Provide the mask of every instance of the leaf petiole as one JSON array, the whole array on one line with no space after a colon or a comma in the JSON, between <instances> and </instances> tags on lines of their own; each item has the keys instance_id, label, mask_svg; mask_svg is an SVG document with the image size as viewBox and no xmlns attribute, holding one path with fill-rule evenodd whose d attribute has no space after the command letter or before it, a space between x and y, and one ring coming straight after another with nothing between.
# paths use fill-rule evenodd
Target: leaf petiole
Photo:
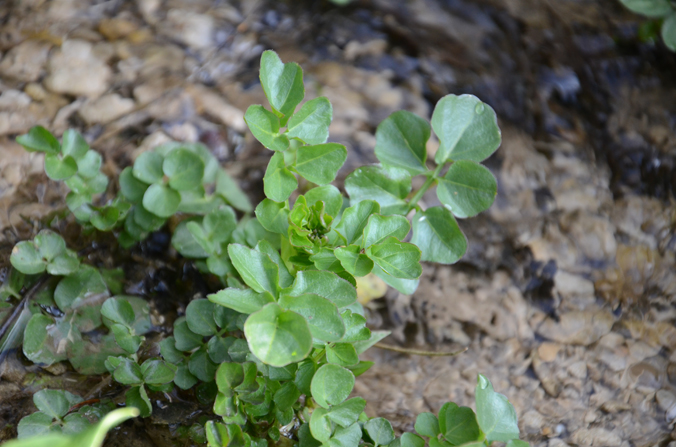
<instances>
[{"instance_id":1,"label":"leaf petiole","mask_svg":"<svg viewBox=\"0 0 676 447\"><path fill-rule=\"evenodd\" d=\"M427 191L431 187L438 177L440 173L443 169L447 162L438 165L422 186L414 195L410 200L408 205L408 209L406 214L416 207L418 202Z\"/></svg>"}]
</instances>

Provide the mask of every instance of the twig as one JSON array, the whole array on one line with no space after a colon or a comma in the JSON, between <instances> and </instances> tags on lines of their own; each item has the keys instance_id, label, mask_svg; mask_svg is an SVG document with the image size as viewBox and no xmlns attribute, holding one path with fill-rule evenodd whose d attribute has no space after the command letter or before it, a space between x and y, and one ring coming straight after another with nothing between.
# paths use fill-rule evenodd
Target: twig
<instances>
[{"instance_id":1,"label":"twig","mask_svg":"<svg viewBox=\"0 0 676 447\"><path fill-rule=\"evenodd\" d=\"M452 356L458 355L467 351L468 347L458 351L452 352L444 352L428 351L412 349L408 349L389 345L380 343L377 343L373 346L383 349L405 354L414 355L427 356L431 357Z\"/></svg>"}]
</instances>

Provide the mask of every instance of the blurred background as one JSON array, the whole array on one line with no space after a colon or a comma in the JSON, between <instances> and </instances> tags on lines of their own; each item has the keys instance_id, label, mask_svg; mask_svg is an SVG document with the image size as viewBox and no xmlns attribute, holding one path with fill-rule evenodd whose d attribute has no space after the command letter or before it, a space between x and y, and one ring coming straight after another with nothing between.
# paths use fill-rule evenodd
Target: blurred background
<instances>
[{"instance_id":1,"label":"blurred background","mask_svg":"<svg viewBox=\"0 0 676 447\"><path fill-rule=\"evenodd\" d=\"M374 283L362 285L361 297L370 310L370 326L394 331L387 343L434 350L470 349L458 357L417 357L373 349L366 356L377 364L357 381L355 392L368 400L368 415L388 417L397 430L411 430L417 413L437 410L447 400L470 405L478 372L484 373L518 410L522 438L537 446L676 446L676 267L676 57L658 37L655 23L630 12L617 0L355 0L344 5L318 0L1 0L0 13L0 267L6 266L11 246L34 233L38 220L62 207L65 187L45 177L40 156L26 153L13 139L38 123L58 135L73 126L103 155L107 174L117 174L141 152L169 140L204 142L256 203L263 197L262 178L270 154L248 132L242 116L250 104L266 103L258 78L258 61L263 50L274 49L284 61L297 61L304 69L308 99L327 95L335 111L329 139L347 145L349 154L341 179L360 164L374 162L375 127L392 112L403 108L429 119L435 103L446 94L472 93L496 109L503 135L503 145L486 163L498 179L499 193L491 210L460 225L470 241L467 255L454 266L425 265L420 287L411 297ZM21 354L13 354L0 368L0 439L8 437L32 390ZM133 254L153 260L130 281L132 291L152 297L183 293L166 285L177 267L161 258L168 249L168 234L160 232ZM154 415L133 438L134 445L174 445L165 426L188 415ZM79 234L75 225L62 223L63 232L76 242ZM420 205L437 206L435 194L427 194ZM128 436L110 442L130 446ZM43 373L55 380L66 371ZM158 313L169 305L155 301Z\"/></svg>"}]
</instances>

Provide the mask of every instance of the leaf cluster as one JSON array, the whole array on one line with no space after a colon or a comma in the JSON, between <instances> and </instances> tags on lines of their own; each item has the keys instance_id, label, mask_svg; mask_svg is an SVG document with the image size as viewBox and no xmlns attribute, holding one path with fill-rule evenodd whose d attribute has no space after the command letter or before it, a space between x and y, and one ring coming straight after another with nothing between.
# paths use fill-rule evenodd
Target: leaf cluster
<instances>
[{"instance_id":1,"label":"leaf cluster","mask_svg":"<svg viewBox=\"0 0 676 447\"><path fill-rule=\"evenodd\" d=\"M642 37L651 39L653 33L649 30L654 26L660 33L664 44L672 51L676 52L676 5L669 0L620 0L624 6L634 12L650 18L652 21L644 25L640 31Z\"/></svg>"}]
</instances>

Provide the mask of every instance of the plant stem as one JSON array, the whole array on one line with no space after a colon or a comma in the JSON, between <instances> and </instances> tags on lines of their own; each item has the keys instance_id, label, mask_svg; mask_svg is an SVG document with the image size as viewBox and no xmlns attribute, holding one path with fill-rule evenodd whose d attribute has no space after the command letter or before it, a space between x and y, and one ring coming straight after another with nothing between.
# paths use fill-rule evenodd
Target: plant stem
<instances>
[{"instance_id":1,"label":"plant stem","mask_svg":"<svg viewBox=\"0 0 676 447\"><path fill-rule=\"evenodd\" d=\"M437 178L439 174L442 170L446 163L440 163L433 172L431 176L427 179L420 189L414 195L409 202L408 210L406 214L416 207L417 203L432 185Z\"/></svg>"},{"instance_id":2,"label":"plant stem","mask_svg":"<svg viewBox=\"0 0 676 447\"><path fill-rule=\"evenodd\" d=\"M415 355L435 357L444 356L454 356L465 352L469 349L467 347L461 350L453 352L445 352L429 351L410 349L403 348L385 344L380 343L376 343L374 346L378 348L411 355Z\"/></svg>"}]
</instances>

